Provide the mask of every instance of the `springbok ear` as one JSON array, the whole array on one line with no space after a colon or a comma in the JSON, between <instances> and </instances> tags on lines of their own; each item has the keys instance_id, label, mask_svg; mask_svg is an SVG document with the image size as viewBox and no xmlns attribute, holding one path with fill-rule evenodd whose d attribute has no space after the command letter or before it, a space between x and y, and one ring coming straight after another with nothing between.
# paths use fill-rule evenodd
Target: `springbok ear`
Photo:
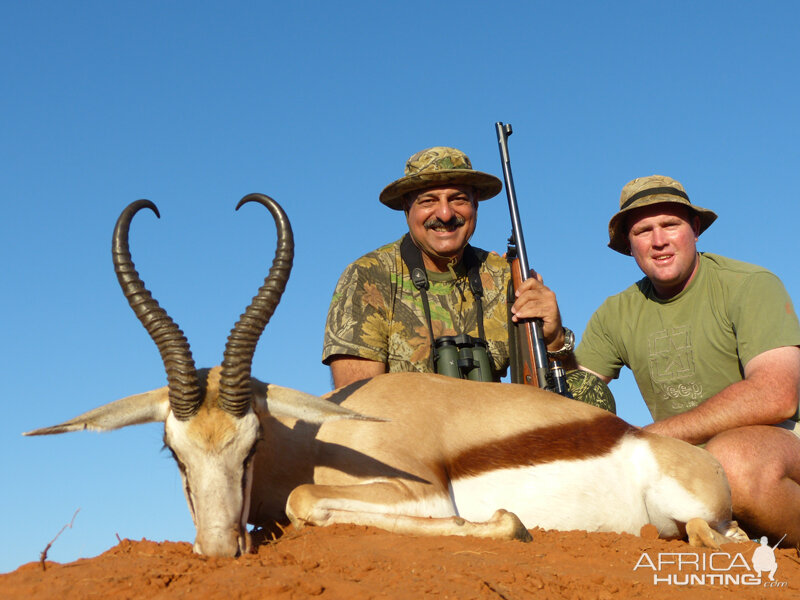
<instances>
[{"instance_id":1,"label":"springbok ear","mask_svg":"<svg viewBox=\"0 0 800 600\"><path fill-rule=\"evenodd\" d=\"M84 430L105 431L115 430L131 425L165 421L170 411L167 386L154 390L120 399L92 410L58 425L37 429L23 433L24 436L49 435Z\"/></svg>"},{"instance_id":2,"label":"springbok ear","mask_svg":"<svg viewBox=\"0 0 800 600\"><path fill-rule=\"evenodd\" d=\"M285 387L264 383L252 378L254 397L254 410L261 413L268 413L274 417L293 418L309 423L320 424L329 421L340 419L347 419L373 421L380 422L386 419L367 416L340 406L316 396Z\"/></svg>"}]
</instances>

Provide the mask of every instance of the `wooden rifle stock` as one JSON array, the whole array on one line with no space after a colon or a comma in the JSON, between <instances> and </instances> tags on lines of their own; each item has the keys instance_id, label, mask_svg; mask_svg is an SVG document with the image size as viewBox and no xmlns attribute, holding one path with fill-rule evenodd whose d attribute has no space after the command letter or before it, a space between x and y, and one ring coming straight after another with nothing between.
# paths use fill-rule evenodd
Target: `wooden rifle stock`
<instances>
[{"instance_id":1,"label":"wooden rifle stock","mask_svg":"<svg viewBox=\"0 0 800 600\"><path fill-rule=\"evenodd\" d=\"M512 363L512 382L527 384L539 387L546 387L539 384L539 376L535 361L535 342L533 330L529 323L525 322L514 323L510 321L509 326L511 335L509 352L514 355L515 359ZM512 281L511 296L523 281L519 258L515 256L510 262ZM513 296L509 301L513 302Z\"/></svg>"}]
</instances>

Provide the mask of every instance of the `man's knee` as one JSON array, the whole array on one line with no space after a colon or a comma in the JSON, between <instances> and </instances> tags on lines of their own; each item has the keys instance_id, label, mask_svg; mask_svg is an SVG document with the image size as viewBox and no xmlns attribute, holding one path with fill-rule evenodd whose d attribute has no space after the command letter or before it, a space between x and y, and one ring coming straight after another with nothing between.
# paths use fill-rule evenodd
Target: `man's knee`
<instances>
[{"instance_id":1,"label":"man's knee","mask_svg":"<svg viewBox=\"0 0 800 600\"><path fill-rule=\"evenodd\" d=\"M767 426L741 428L722 432L710 440L705 447L722 465L732 489L752 497L769 488L785 476L785 469L778 453L769 448L769 441L774 429Z\"/></svg>"}]
</instances>

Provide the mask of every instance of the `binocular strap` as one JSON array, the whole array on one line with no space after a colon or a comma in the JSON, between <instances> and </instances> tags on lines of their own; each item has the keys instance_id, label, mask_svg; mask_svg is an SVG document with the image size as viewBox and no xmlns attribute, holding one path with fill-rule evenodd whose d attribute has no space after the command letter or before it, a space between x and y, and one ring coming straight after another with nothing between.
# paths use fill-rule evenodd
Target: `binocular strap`
<instances>
[{"instance_id":1,"label":"binocular strap","mask_svg":"<svg viewBox=\"0 0 800 600\"><path fill-rule=\"evenodd\" d=\"M414 285L420 293L428 327L431 348L430 357L432 372L436 372L435 366L436 354L435 341L427 292L429 288L429 283L426 271L424 267L421 250L414 243L410 234L406 234L400 244L401 258L408 268ZM483 288L480 276L480 263L473 248L469 244L464 248L463 259L471 292L474 296L477 308L478 334L480 339L485 340L484 315L482 304Z\"/></svg>"}]
</instances>

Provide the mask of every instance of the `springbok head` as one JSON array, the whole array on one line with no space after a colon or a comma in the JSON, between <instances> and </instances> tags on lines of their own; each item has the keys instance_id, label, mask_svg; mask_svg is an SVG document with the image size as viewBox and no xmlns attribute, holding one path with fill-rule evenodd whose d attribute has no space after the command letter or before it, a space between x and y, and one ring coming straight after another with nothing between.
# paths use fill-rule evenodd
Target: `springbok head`
<instances>
[{"instance_id":1,"label":"springbok head","mask_svg":"<svg viewBox=\"0 0 800 600\"><path fill-rule=\"evenodd\" d=\"M47 435L89 429L105 431L147 422L164 422L164 441L179 466L187 500L197 532L194 548L196 553L215 556L234 556L249 550L250 544L246 528L252 482L252 462L262 433L257 412L318 423L336 419L365 417L311 395L259 382L251 377L252 360L258 340L276 308L287 283L293 259L293 236L288 218L276 201L262 194L250 194L240 201L236 209L248 202L259 202L271 212L277 227L277 247L271 268L260 289L231 331L224 350L222 365L209 370L196 368L186 336L146 289L134 266L129 249L128 234L133 216L146 207L160 217L156 206L148 200L139 200L126 207L117 221L112 238L112 254L117 278L130 305L159 349L167 374L168 386L112 402L55 426L30 431L24 435Z\"/></svg>"}]
</instances>

